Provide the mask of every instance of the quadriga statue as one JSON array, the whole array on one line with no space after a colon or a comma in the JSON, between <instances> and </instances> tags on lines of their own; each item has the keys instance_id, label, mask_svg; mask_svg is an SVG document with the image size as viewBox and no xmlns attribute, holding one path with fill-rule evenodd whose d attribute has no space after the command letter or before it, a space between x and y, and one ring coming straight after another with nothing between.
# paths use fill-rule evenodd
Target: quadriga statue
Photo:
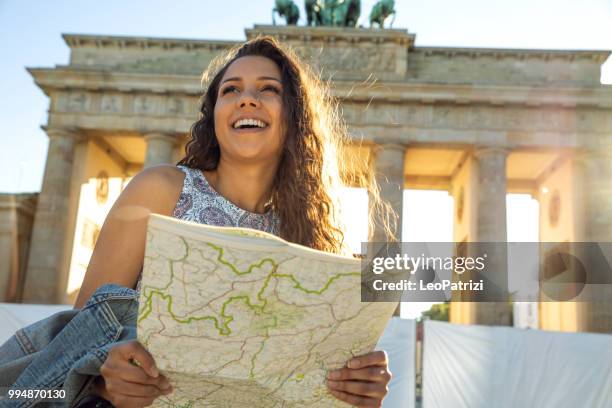
<instances>
[{"instance_id":1,"label":"quadriga statue","mask_svg":"<svg viewBox=\"0 0 612 408\"><path fill-rule=\"evenodd\" d=\"M334 26L355 27L359 18L361 10L361 0L305 0L305 8L307 16L307 26Z\"/></svg>"},{"instance_id":2,"label":"quadriga statue","mask_svg":"<svg viewBox=\"0 0 612 408\"><path fill-rule=\"evenodd\" d=\"M384 28L383 25L385 20L391 15L393 16L390 26L392 26L396 15L396 11L394 9L394 0L379 0L373 7L370 14L369 19L370 23L370 27L373 27L374 23L378 24L380 28Z\"/></svg>"}]
</instances>

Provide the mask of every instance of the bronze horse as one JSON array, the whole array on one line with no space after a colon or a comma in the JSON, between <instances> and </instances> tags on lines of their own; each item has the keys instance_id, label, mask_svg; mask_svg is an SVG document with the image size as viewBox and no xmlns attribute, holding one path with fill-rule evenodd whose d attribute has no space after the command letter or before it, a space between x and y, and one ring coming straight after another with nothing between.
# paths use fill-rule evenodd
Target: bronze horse
<instances>
[{"instance_id":1,"label":"bronze horse","mask_svg":"<svg viewBox=\"0 0 612 408\"><path fill-rule=\"evenodd\" d=\"M305 7L307 18L307 26L334 26L355 27L361 12L361 0L305 0Z\"/></svg>"},{"instance_id":2,"label":"bronze horse","mask_svg":"<svg viewBox=\"0 0 612 408\"><path fill-rule=\"evenodd\" d=\"M390 27L392 27L396 15L396 11L394 9L394 0L379 0L373 7L369 17L370 27L373 27L374 23L378 24L380 28L384 28L383 26L384 22L388 16L393 15Z\"/></svg>"},{"instance_id":3,"label":"bronze horse","mask_svg":"<svg viewBox=\"0 0 612 408\"><path fill-rule=\"evenodd\" d=\"M273 24L276 25L275 18L274 19L275 12L279 14L279 16L285 18L287 25L296 25L299 19L299 9L295 3L291 0L275 0L275 6L272 11L272 16Z\"/></svg>"}]
</instances>

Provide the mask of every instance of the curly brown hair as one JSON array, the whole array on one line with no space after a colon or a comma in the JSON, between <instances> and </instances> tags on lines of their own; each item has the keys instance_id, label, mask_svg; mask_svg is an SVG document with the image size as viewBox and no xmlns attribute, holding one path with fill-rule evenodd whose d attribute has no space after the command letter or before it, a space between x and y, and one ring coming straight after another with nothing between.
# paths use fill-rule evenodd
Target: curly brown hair
<instances>
[{"instance_id":1,"label":"curly brown hair","mask_svg":"<svg viewBox=\"0 0 612 408\"><path fill-rule=\"evenodd\" d=\"M261 56L273 60L279 67L284 90L282 111L286 134L283 150L272 188L272 194L266 208L272 210L280 219L280 238L316 249L334 253L350 253L344 239L344 230L338 198L339 188L345 184L365 186L369 193L370 206L377 211L377 223L382 220L384 230L391 231L389 223L395 219L389 206L380 200L377 187L373 178L357 170L365 168L358 158L342 152L349 142L346 127L340 116L338 103L331 97L328 85L322 83L307 64L303 63L291 48L280 43L271 36L260 36L243 44L236 46L214 59L204 74L202 80L205 90L202 100L199 119L192 125L185 151L185 156L178 164L206 171L217 169L221 152L215 132L214 111L221 79L228 68L236 59L246 56ZM370 231L373 231L373 220L370 216Z\"/></svg>"}]
</instances>

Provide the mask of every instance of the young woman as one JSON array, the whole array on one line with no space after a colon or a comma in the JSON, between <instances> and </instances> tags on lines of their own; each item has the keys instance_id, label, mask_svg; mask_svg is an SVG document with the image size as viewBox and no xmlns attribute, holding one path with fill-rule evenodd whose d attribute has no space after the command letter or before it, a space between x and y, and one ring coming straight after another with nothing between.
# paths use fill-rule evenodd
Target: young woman
<instances>
[{"instance_id":1,"label":"young woman","mask_svg":"<svg viewBox=\"0 0 612 408\"><path fill-rule=\"evenodd\" d=\"M336 194L341 185L338 150L346 140L345 131L325 88L291 50L284 47L270 37L260 37L233 49L212 63L205 77L207 87L201 107L201 117L192 127L185 158L176 166L164 165L146 169L134 177L112 208L102 229L75 306L81 308L99 286L111 283L130 288L138 286L144 255L147 218L151 212L207 224L255 228L273 233L287 240L324 251L347 254ZM158 396L172 391L167 379L159 375L152 357L136 340L114 345L101 368L95 391L117 407L149 406ZM346 367L330 373L328 387L333 396L356 406L380 406L390 379L386 354L378 351L348 361ZM377 205L382 204L373 189L370 197ZM141 366L130 364L134 358Z\"/></svg>"}]
</instances>

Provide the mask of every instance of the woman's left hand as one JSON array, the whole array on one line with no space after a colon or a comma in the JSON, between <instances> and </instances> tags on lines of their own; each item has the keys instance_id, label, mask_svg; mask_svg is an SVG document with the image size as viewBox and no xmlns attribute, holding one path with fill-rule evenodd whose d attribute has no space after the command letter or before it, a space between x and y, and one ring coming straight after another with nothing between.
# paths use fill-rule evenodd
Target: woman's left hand
<instances>
[{"instance_id":1,"label":"woman's left hand","mask_svg":"<svg viewBox=\"0 0 612 408\"><path fill-rule=\"evenodd\" d=\"M391 374L388 369L388 361L386 351L376 351L371 353L353 358L347 362L346 367L328 372L328 387L332 395L341 400L358 407L381 407L382 401L388 391L388 384L391 378Z\"/></svg>"}]
</instances>

